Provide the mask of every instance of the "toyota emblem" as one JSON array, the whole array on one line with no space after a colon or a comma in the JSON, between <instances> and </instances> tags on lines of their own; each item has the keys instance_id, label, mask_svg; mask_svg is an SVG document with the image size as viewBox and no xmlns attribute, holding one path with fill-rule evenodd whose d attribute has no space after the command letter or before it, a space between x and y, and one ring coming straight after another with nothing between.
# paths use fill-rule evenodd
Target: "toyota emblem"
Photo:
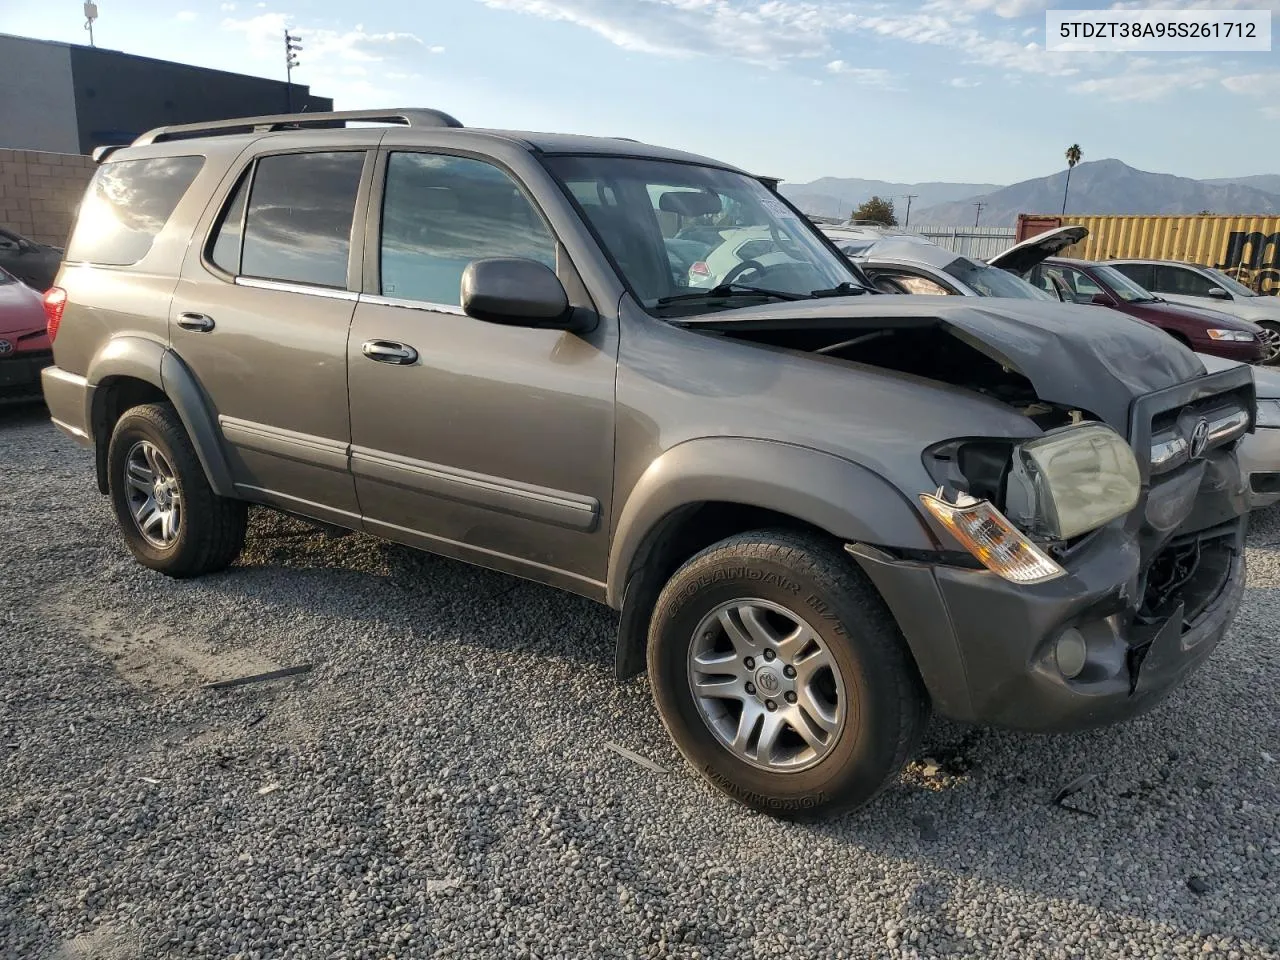
<instances>
[{"instance_id":1,"label":"toyota emblem","mask_svg":"<svg viewBox=\"0 0 1280 960\"><path fill-rule=\"evenodd\" d=\"M768 694L776 693L781 688L781 682L775 673L769 670L761 670L757 676L757 683L761 690Z\"/></svg>"},{"instance_id":2,"label":"toyota emblem","mask_svg":"<svg viewBox=\"0 0 1280 960\"><path fill-rule=\"evenodd\" d=\"M13 352L13 344L9 341L4 339L0 339L0 356L6 356Z\"/></svg>"},{"instance_id":3,"label":"toyota emblem","mask_svg":"<svg viewBox=\"0 0 1280 960\"><path fill-rule=\"evenodd\" d=\"M1192 459L1199 459L1203 454L1208 442L1209 426L1207 420L1202 417L1197 422L1191 433L1190 446L1190 455Z\"/></svg>"}]
</instances>

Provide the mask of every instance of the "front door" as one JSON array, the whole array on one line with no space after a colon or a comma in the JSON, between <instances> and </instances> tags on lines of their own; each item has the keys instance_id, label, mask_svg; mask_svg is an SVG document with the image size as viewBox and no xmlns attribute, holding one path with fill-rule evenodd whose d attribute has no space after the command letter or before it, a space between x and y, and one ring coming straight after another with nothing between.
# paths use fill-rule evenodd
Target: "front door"
<instances>
[{"instance_id":1,"label":"front door","mask_svg":"<svg viewBox=\"0 0 1280 960\"><path fill-rule=\"evenodd\" d=\"M357 296L359 270L350 269L353 226L365 166L373 156L365 150L328 150L262 156L244 170L215 223L207 247L192 252L173 298L170 328L174 351L192 370L215 409L237 491L240 495L358 528L359 512L347 459L350 434L346 383L347 339Z\"/></svg>"},{"instance_id":2,"label":"front door","mask_svg":"<svg viewBox=\"0 0 1280 960\"><path fill-rule=\"evenodd\" d=\"M503 326L471 319L460 308L460 280L467 263L480 257L511 256L540 260L565 275L572 267L528 194L501 167L475 158L405 150L384 154L385 179L378 230L369 230L370 243L378 243L375 294L362 295L355 311L348 352L352 442L351 463L366 528L373 533L596 596L604 590L612 477L617 336L615 321L605 316L589 335Z\"/></svg>"}]
</instances>

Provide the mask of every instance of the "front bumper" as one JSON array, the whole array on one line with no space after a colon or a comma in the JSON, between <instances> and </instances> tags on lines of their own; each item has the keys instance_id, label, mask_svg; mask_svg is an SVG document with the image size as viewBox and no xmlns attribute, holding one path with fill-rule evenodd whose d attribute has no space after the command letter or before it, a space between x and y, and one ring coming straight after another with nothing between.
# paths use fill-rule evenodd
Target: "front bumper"
<instances>
[{"instance_id":1,"label":"front bumper","mask_svg":"<svg viewBox=\"0 0 1280 960\"><path fill-rule=\"evenodd\" d=\"M1206 340L1192 340L1192 350L1229 360L1250 364L1260 363L1267 356L1267 346L1258 340L1247 342Z\"/></svg>"},{"instance_id":2,"label":"front bumper","mask_svg":"<svg viewBox=\"0 0 1280 960\"><path fill-rule=\"evenodd\" d=\"M51 351L27 351L13 354L0 359L0 404L24 402L39 399L41 395L41 371L53 363Z\"/></svg>"},{"instance_id":3,"label":"front bumper","mask_svg":"<svg viewBox=\"0 0 1280 960\"><path fill-rule=\"evenodd\" d=\"M1237 455L1241 470L1246 479L1249 507L1253 510L1264 508L1280 501L1280 428L1259 427L1254 432L1243 437L1237 449Z\"/></svg>"},{"instance_id":4,"label":"front bumper","mask_svg":"<svg viewBox=\"0 0 1280 960\"><path fill-rule=\"evenodd\" d=\"M1136 538L1119 528L1105 528L1085 543L1067 564L1068 576L1032 586L1015 585L987 571L900 560L872 547L852 544L847 548L881 593L898 620L938 712L957 720L1040 732L1080 730L1109 724L1143 713L1170 692L1212 652L1233 620L1244 592L1244 518L1195 536L1205 538L1203 569L1157 610L1143 609L1148 586ZM1071 680L1058 669L1055 649L1058 638L1071 627L1081 632L1088 651L1084 669Z\"/></svg>"}]
</instances>

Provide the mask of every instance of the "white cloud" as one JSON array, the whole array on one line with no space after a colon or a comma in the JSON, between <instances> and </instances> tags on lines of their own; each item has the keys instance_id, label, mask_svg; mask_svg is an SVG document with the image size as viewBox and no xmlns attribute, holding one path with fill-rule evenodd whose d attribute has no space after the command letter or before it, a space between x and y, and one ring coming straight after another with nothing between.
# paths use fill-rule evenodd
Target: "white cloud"
<instances>
[{"instance_id":1,"label":"white cloud","mask_svg":"<svg viewBox=\"0 0 1280 960\"><path fill-rule=\"evenodd\" d=\"M393 32L379 33L365 31L363 24L357 24L354 29L343 31L307 27L304 23L295 23L283 13L266 13L245 19L223 19L222 28L242 34L247 41L250 53L258 57L276 57L281 43L281 37L286 27L302 38L303 48L300 57L305 65L314 66L336 62L353 62L372 63L397 58L417 55L423 47L422 41L414 34Z\"/></svg>"},{"instance_id":2,"label":"white cloud","mask_svg":"<svg viewBox=\"0 0 1280 960\"><path fill-rule=\"evenodd\" d=\"M845 77L860 85L884 88L890 87L893 75L889 70L878 68L864 68L852 66L843 60L835 60L826 64L826 69L829 73Z\"/></svg>"},{"instance_id":3,"label":"white cloud","mask_svg":"<svg viewBox=\"0 0 1280 960\"><path fill-rule=\"evenodd\" d=\"M684 58L712 53L776 67L788 59L820 56L830 50L830 34L854 25L858 17L843 3L820 4L809 0L766 0L748 5L731 0L499 0L479 0L487 6L569 23L591 30L625 50Z\"/></svg>"},{"instance_id":4,"label":"white cloud","mask_svg":"<svg viewBox=\"0 0 1280 960\"><path fill-rule=\"evenodd\" d=\"M235 11L236 7L236 3L232 2L225 2L220 4L220 11L225 13Z\"/></svg>"},{"instance_id":5,"label":"white cloud","mask_svg":"<svg viewBox=\"0 0 1280 960\"><path fill-rule=\"evenodd\" d=\"M1249 96L1280 97L1280 71L1270 71L1255 74L1235 75L1224 77L1221 81L1222 86L1232 93Z\"/></svg>"},{"instance_id":6,"label":"white cloud","mask_svg":"<svg viewBox=\"0 0 1280 960\"><path fill-rule=\"evenodd\" d=\"M174 15L174 19L179 22L191 22L197 19L198 15L195 11L187 10L181 10Z\"/></svg>"},{"instance_id":7,"label":"white cloud","mask_svg":"<svg viewBox=\"0 0 1280 960\"><path fill-rule=\"evenodd\" d=\"M989 12L1006 19L1022 17L1045 10L1049 5L1049 0L932 0L923 7L928 11L961 16Z\"/></svg>"},{"instance_id":8,"label":"white cloud","mask_svg":"<svg viewBox=\"0 0 1280 960\"><path fill-rule=\"evenodd\" d=\"M977 87L981 85L981 81L963 77L956 77L948 80L948 85L955 88L966 89Z\"/></svg>"},{"instance_id":9,"label":"white cloud","mask_svg":"<svg viewBox=\"0 0 1280 960\"><path fill-rule=\"evenodd\" d=\"M1219 78L1219 72L1212 68L1198 68L1169 73L1139 69L1126 71L1117 75L1083 80L1073 85L1072 90L1079 93L1100 96L1112 102L1147 102L1157 100L1172 92L1203 88Z\"/></svg>"},{"instance_id":10,"label":"white cloud","mask_svg":"<svg viewBox=\"0 0 1280 960\"><path fill-rule=\"evenodd\" d=\"M441 45L434 45L429 48L428 52L431 54L441 54L445 52L445 47Z\"/></svg>"}]
</instances>

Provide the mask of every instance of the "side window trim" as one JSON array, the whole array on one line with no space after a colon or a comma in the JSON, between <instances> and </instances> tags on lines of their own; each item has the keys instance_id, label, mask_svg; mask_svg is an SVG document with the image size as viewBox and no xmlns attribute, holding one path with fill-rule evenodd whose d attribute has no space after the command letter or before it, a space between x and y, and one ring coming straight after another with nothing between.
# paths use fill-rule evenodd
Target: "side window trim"
<instances>
[{"instance_id":1,"label":"side window trim","mask_svg":"<svg viewBox=\"0 0 1280 960\"><path fill-rule=\"evenodd\" d=\"M381 260L382 228L386 198L387 177L392 153L403 153L462 158L488 164L507 176L526 201L545 228L557 252L556 274L573 298L565 273L565 268L560 266L561 258L568 258L567 251L539 202L516 172L496 158L471 151L432 146L381 146L377 149L372 172L363 240L363 272L360 284L354 288L360 290L360 303L400 307L428 312L465 316L465 312L457 305L423 300L387 296L382 293ZM579 285L576 268L569 261L568 268Z\"/></svg>"},{"instance_id":2,"label":"side window trim","mask_svg":"<svg viewBox=\"0 0 1280 960\"><path fill-rule=\"evenodd\" d=\"M200 261L204 268L225 282L242 286L324 296L336 299L356 300L361 289L362 262L365 256L369 198L372 194L375 162L379 151L370 145L346 148L312 147L266 152L253 155L232 177L232 189L223 196L201 248ZM243 274L244 243L247 231L249 210L260 160L271 157L315 153L364 153L364 158L355 199L349 241L347 272L345 288L247 275ZM237 271L233 275L212 261L211 254L228 208L235 200L240 187L247 176L245 202L242 210L237 255Z\"/></svg>"}]
</instances>

